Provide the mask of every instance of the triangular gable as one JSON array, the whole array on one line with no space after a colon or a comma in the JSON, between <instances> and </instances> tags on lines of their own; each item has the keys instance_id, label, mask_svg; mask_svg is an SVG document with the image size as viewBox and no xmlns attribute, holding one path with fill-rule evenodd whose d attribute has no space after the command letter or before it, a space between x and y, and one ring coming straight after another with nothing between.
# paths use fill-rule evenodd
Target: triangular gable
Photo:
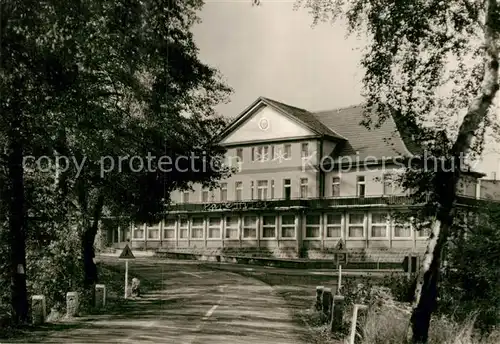
<instances>
[{"instance_id":1,"label":"triangular gable","mask_svg":"<svg viewBox=\"0 0 500 344\"><path fill-rule=\"evenodd\" d=\"M273 106L261 100L255 103L241 115L227 128L222 137L221 144L227 144L242 143L252 141L277 140L284 140L290 138L311 137L318 136L318 134L296 119L280 109Z\"/></svg>"}]
</instances>

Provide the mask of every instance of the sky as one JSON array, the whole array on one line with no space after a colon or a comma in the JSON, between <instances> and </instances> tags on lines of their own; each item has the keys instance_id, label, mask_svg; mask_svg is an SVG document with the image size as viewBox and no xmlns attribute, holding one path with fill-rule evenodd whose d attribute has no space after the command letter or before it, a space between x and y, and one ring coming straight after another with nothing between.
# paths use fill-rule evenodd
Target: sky
<instances>
[{"instance_id":1,"label":"sky","mask_svg":"<svg viewBox=\"0 0 500 344\"><path fill-rule=\"evenodd\" d=\"M252 6L252 0L229 0L223 1L205 0L205 6L199 14L202 22L194 27L193 31L201 60L219 70L227 83L234 91L230 99L230 103L221 105L217 110L227 117L235 117L260 96L266 97L312 111L333 109L358 104L364 100L361 95L363 71L360 65L364 40L355 36L346 37L346 29L342 22L334 23L321 23L312 28L312 17L306 9L293 10L294 0L260 0L260 6ZM500 144L490 142L483 155L483 160L476 166L476 170L483 172L490 178L494 171L500 179Z\"/></svg>"}]
</instances>

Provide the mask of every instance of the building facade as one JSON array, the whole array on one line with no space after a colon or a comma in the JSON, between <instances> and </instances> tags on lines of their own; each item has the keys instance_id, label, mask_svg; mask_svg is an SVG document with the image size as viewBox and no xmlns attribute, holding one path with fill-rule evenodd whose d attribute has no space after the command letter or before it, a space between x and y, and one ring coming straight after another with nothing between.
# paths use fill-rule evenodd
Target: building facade
<instances>
[{"instance_id":1,"label":"building facade","mask_svg":"<svg viewBox=\"0 0 500 344\"><path fill-rule=\"evenodd\" d=\"M106 230L108 243L121 248L129 239L133 248L194 252L252 254L285 257L329 258L341 240L343 247L364 257L371 256L384 260L400 259L401 254L424 251L428 232L415 231L410 224L398 223L391 214L408 209L412 204L407 192L397 185L396 178L407 158L411 157L413 143L401 133L392 117L388 118L379 129L369 129L359 123L364 119L362 107L358 106L315 113L261 97L241 113L220 136L220 143L227 148L227 163L238 170L228 178L221 181L217 189L208 189L194 184L192 191L176 191L171 195L172 203L163 221L155 225L139 224L108 225ZM479 173L467 173L460 186L459 203L468 206L476 198L480 198Z\"/></svg>"}]
</instances>

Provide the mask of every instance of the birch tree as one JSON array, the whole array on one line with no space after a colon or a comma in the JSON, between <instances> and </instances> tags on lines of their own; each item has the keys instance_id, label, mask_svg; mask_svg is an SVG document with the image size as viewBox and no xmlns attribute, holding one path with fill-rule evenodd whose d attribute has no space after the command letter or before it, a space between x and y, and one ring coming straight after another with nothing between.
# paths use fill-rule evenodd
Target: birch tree
<instances>
[{"instance_id":1,"label":"birch tree","mask_svg":"<svg viewBox=\"0 0 500 344\"><path fill-rule=\"evenodd\" d=\"M297 8L307 8L313 16L313 24L340 20L346 23L349 34L355 33L366 37L366 45L361 64L365 72L363 80L366 105L364 125L371 127L381 125L391 114L401 130L421 153L440 158L438 163L427 169L421 165L429 159L424 159L407 169L402 182L403 186L414 191L413 196L417 202L426 202L420 212L430 218L431 233L416 285L412 317L412 343L427 343L431 316L436 303L437 288L443 249L446 244L456 211L455 203L460 179L464 173L463 166L477 157L483 149L485 134L492 134L498 130L497 118L494 110L495 100L499 86L498 79L498 48L499 16L498 5L495 0L376 0L299 0L296 4Z\"/></svg>"}]
</instances>

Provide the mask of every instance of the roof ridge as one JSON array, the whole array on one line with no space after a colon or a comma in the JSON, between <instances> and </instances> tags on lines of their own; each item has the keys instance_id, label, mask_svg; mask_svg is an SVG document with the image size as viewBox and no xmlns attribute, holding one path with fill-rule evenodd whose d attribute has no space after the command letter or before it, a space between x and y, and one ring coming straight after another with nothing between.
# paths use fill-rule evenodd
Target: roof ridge
<instances>
[{"instance_id":1,"label":"roof ridge","mask_svg":"<svg viewBox=\"0 0 500 344\"><path fill-rule=\"evenodd\" d=\"M335 137L339 139L345 140L345 137L341 135L330 127L325 125L320 119L311 112L307 110L299 108L268 98L264 97L260 97L261 100L282 110L295 118L318 134L323 135L327 135Z\"/></svg>"},{"instance_id":2,"label":"roof ridge","mask_svg":"<svg viewBox=\"0 0 500 344\"><path fill-rule=\"evenodd\" d=\"M303 108L301 108L279 101L270 98L264 97L259 97L262 99L266 101L270 101L278 104L284 106L298 110L311 113L310 111Z\"/></svg>"},{"instance_id":3,"label":"roof ridge","mask_svg":"<svg viewBox=\"0 0 500 344\"><path fill-rule=\"evenodd\" d=\"M359 107L364 105L364 103L357 103L359 104L354 104L347 106L337 108L320 110L313 111L310 113L317 114L326 112L337 111L341 111L353 108Z\"/></svg>"}]
</instances>

